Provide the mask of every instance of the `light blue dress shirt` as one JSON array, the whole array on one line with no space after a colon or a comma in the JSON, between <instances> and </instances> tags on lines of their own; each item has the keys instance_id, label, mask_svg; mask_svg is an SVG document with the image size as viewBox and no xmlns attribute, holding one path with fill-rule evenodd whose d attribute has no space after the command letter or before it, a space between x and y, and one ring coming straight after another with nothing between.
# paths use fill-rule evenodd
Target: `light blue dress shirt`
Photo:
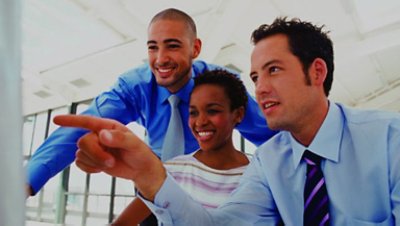
<instances>
[{"instance_id":1,"label":"light blue dress shirt","mask_svg":"<svg viewBox=\"0 0 400 226\"><path fill-rule=\"evenodd\" d=\"M155 203L145 202L165 225L219 225L273 225L283 221L285 225L301 225L303 221L303 195L306 173L306 164L301 158L305 148L325 158L321 166L325 177L327 189L330 200L331 225L400 225L400 115L396 113L354 110L338 104L331 103L327 116L313 141L308 148L299 143L287 132L281 132L261 146L260 146L242 178L240 185L233 193L228 201L215 211L207 212L180 191L173 179L169 176L156 196Z\"/></svg>"},{"instance_id":2,"label":"light blue dress shirt","mask_svg":"<svg viewBox=\"0 0 400 226\"><path fill-rule=\"evenodd\" d=\"M167 89L157 85L156 80L148 64L135 68L121 75L115 85L108 91L101 94L95 98L89 107L83 114L97 116L114 119L125 124L135 121L147 129L148 142L153 151L159 156L161 155L161 150L171 113L168 98L171 95ZM88 131L80 129L63 127L56 130L38 149L29 161L27 167L27 178L35 193L53 176L62 170L74 161L77 148L76 143L79 138ZM258 146L275 134L276 132L269 130L255 100L249 94L249 100L247 109L244 120L236 127L244 137L253 143ZM185 154L191 153L199 148L198 144L187 125L189 112L189 97L194 84L193 78L183 88L176 93L181 100L179 108L184 128L185 144ZM200 61L195 61L192 66L192 76L195 77L206 70L212 70L220 67Z\"/></svg>"}]
</instances>

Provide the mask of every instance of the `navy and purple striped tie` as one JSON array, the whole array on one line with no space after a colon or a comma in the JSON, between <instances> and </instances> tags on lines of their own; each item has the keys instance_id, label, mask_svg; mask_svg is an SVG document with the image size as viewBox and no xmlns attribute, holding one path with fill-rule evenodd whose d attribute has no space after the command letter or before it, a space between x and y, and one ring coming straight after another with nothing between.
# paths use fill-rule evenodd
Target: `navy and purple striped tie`
<instances>
[{"instance_id":1,"label":"navy and purple striped tie","mask_svg":"<svg viewBox=\"0 0 400 226\"><path fill-rule=\"evenodd\" d=\"M311 151L306 150L303 157L307 164L307 177L304 190L304 212L303 225L305 226L322 225L320 226L329 225L330 221L329 208L329 200L322 170L320 165L321 161L321 157L310 152Z\"/></svg>"}]
</instances>

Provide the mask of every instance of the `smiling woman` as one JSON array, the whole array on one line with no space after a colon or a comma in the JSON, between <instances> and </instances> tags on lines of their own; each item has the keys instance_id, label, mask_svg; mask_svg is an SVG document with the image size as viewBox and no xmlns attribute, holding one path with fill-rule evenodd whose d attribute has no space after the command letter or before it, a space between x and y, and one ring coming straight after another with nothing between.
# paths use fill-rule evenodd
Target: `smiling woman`
<instances>
[{"instance_id":1,"label":"smiling woman","mask_svg":"<svg viewBox=\"0 0 400 226\"><path fill-rule=\"evenodd\" d=\"M211 209L215 209L226 200L232 191L237 187L239 180L245 169L249 161L245 154L237 150L234 146L232 137L233 129L240 123L243 118L247 103L247 99L246 90L241 81L232 74L224 70L213 70L204 72L194 79L194 87L190 96L189 111L189 126L192 132L199 144L200 148L191 154L181 155L165 162L165 167L169 173L188 194L206 208ZM144 205L140 199L135 199L123 212L113 224L117 226L130 225L135 225L139 223L150 214L150 210Z\"/></svg>"}]
</instances>

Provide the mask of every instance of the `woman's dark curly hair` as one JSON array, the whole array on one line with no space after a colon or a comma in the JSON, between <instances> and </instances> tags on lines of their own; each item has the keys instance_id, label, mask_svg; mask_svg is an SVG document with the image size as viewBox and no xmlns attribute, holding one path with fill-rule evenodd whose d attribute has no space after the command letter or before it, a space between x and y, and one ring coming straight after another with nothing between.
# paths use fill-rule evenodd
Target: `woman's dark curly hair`
<instances>
[{"instance_id":1,"label":"woman's dark curly hair","mask_svg":"<svg viewBox=\"0 0 400 226\"><path fill-rule=\"evenodd\" d=\"M247 93L242 81L235 75L232 73L222 69L218 69L214 70L206 71L194 78L194 87L192 92L199 86L204 84L208 84L217 85L224 88L225 92L227 96L230 100L230 109L233 110L243 106L245 111L246 110L248 98Z\"/></svg>"}]
</instances>

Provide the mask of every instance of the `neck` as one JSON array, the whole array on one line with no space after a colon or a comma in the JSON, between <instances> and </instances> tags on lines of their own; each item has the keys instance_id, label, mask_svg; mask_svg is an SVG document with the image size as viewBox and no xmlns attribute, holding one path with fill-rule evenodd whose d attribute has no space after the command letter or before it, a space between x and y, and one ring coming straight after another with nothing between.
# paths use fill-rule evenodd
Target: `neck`
<instances>
[{"instance_id":1,"label":"neck","mask_svg":"<svg viewBox=\"0 0 400 226\"><path fill-rule=\"evenodd\" d=\"M311 143L315 137L323 123L327 115L329 108L329 103L326 99L322 104L315 108L316 110L315 110L311 113L304 119L304 123L296 129L292 131L290 131L293 137L300 143L306 147L308 147Z\"/></svg>"},{"instance_id":2,"label":"neck","mask_svg":"<svg viewBox=\"0 0 400 226\"><path fill-rule=\"evenodd\" d=\"M191 77L191 73L188 74L184 77L177 81L173 85L166 87L168 91L172 94L174 94L178 92L180 90L190 81Z\"/></svg>"},{"instance_id":3,"label":"neck","mask_svg":"<svg viewBox=\"0 0 400 226\"><path fill-rule=\"evenodd\" d=\"M239 166L245 165L247 164L245 155L235 149L232 140L221 147L216 149L208 150L204 150L200 149L194 156L197 160L210 167L214 169L225 170L235 168Z\"/></svg>"}]
</instances>

